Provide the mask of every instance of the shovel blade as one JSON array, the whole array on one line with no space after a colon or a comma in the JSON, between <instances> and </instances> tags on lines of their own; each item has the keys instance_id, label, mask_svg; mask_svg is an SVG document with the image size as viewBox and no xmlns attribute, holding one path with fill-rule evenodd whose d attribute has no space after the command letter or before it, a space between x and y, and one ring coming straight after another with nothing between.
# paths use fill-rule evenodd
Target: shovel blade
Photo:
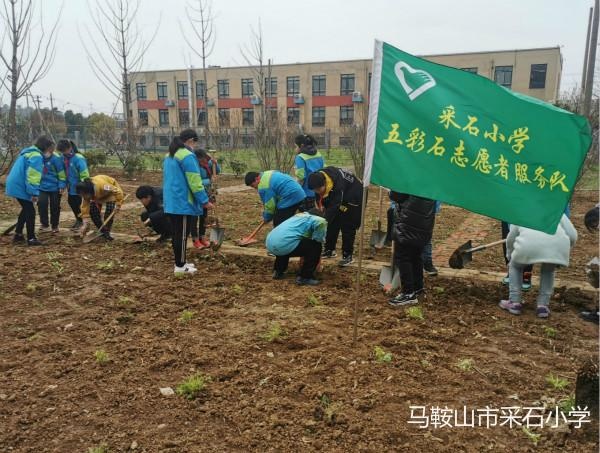
<instances>
[{"instance_id":1,"label":"shovel blade","mask_svg":"<svg viewBox=\"0 0 600 453\"><path fill-rule=\"evenodd\" d=\"M209 236L209 242L210 242L213 249L214 250L218 250L222 244L224 240L225 235L225 231L224 228L223 228L214 227L210 229Z\"/></svg>"},{"instance_id":2,"label":"shovel blade","mask_svg":"<svg viewBox=\"0 0 600 453\"><path fill-rule=\"evenodd\" d=\"M385 241L387 234L386 232L379 230L372 230L371 233L370 242L370 246L375 248L380 249L384 247Z\"/></svg>"},{"instance_id":3,"label":"shovel blade","mask_svg":"<svg viewBox=\"0 0 600 453\"><path fill-rule=\"evenodd\" d=\"M468 251L472 248L472 242L469 240L459 247L454 251L449 259L449 266L454 269L462 269L466 265L472 261L472 253Z\"/></svg>"},{"instance_id":4,"label":"shovel blade","mask_svg":"<svg viewBox=\"0 0 600 453\"><path fill-rule=\"evenodd\" d=\"M245 237L247 238L243 238L237 241L237 245L240 246L244 247L255 243L259 241L258 240L254 238L249 238Z\"/></svg>"},{"instance_id":5,"label":"shovel blade","mask_svg":"<svg viewBox=\"0 0 600 453\"><path fill-rule=\"evenodd\" d=\"M383 266L380 273L380 277L379 281L383 288L385 293L389 293L396 290L400 287L400 275L398 271L395 267L389 266Z\"/></svg>"}]
</instances>

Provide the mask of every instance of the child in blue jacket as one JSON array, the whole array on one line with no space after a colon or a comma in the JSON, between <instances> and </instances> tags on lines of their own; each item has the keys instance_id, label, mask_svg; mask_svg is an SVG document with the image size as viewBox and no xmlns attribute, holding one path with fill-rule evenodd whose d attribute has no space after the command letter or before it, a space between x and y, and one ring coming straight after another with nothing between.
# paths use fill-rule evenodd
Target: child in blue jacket
<instances>
[{"instance_id":1,"label":"child in blue jacket","mask_svg":"<svg viewBox=\"0 0 600 453\"><path fill-rule=\"evenodd\" d=\"M210 242L205 238L206 230L207 209L206 211L205 209L202 215L192 219L191 235L194 248L202 249L210 247ZM204 149L199 149L193 152L198 160L201 178L204 188L210 199L211 192L212 172L212 168L210 165L210 158Z\"/></svg>"},{"instance_id":2,"label":"child in blue jacket","mask_svg":"<svg viewBox=\"0 0 600 453\"><path fill-rule=\"evenodd\" d=\"M76 189L77 183L82 182L90 177L86 159L78 150L76 144L72 141L64 139L57 142L57 150L62 153L66 176L68 195L68 203L75 217L75 222L70 229L77 231L82 225L81 208L82 200L81 196L77 194Z\"/></svg>"},{"instance_id":3,"label":"child in blue jacket","mask_svg":"<svg viewBox=\"0 0 600 453\"><path fill-rule=\"evenodd\" d=\"M302 207L302 211L308 211L315 207L315 192L308 188L308 179L311 174L324 168L324 159L316 147L316 141L310 134L298 134L295 138L296 149L297 153L295 157L294 168L294 172L296 179L303 188L305 192L306 198Z\"/></svg>"},{"instance_id":4,"label":"child in blue jacket","mask_svg":"<svg viewBox=\"0 0 600 453\"><path fill-rule=\"evenodd\" d=\"M295 214L299 209L305 198L305 193L301 186L290 176L275 170L269 170L260 173L254 172L248 172L245 176L245 184L257 190L260 198L264 206L263 217L263 221L268 222L273 221L273 226L275 227Z\"/></svg>"},{"instance_id":5,"label":"child in blue jacket","mask_svg":"<svg viewBox=\"0 0 600 453\"><path fill-rule=\"evenodd\" d=\"M58 233L59 229L60 205L61 195L66 186L66 176L64 162L60 153L54 151L52 154L43 156L43 165L42 176L40 186L40 192L37 204L41 225L39 229L40 232L48 232L51 228L52 233ZM48 221L48 207L50 207L50 225Z\"/></svg>"},{"instance_id":6,"label":"child in blue jacket","mask_svg":"<svg viewBox=\"0 0 600 453\"><path fill-rule=\"evenodd\" d=\"M193 273L197 271L194 265L186 262L187 239L189 232L192 217L202 215L204 210L213 207L203 186L198 161L192 150L194 145L198 140L198 135L192 128L181 131L180 136L174 137L169 147L169 152L163 163L163 190L164 212L169 215L173 231L172 243L175 259L175 265L174 270L175 274Z\"/></svg>"},{"instance_id":7,"label":"child in blue jacket","mask_svg":"<svg viewBox=\"0 0 600 453\"><path fill-rule=\"evenodd\" d=\"M43 155L48 155L52 154L55 144L48 136L40 136L33 146L21 150L10 171L7 177L6 184L6 194L17 199L21 207L16 226L13 242L24 242L23 229L26 225L27 235L27 244L31 246L43 245L35 236L35 212L34 203L37 203L40 191L40 185L42 177L43 165Z\"/></svg>"}]
</instances>

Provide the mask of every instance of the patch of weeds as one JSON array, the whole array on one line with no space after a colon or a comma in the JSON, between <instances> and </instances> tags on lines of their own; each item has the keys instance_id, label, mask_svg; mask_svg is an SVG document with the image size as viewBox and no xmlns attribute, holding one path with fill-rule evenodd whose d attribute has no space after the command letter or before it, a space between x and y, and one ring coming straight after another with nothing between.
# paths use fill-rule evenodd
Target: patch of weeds
<instances>
[{"instance_id":1,"label":"patch of weeds","mask_svg":"<svg viewBox=\"0 0 600 453\"><path fill-rule=\"evenodd\" d=\"M176 273L174 274L174 278L178 279L182 279L186 278L189 273L181 272L180 273Z\"/></svg>"},{"instance_id":2,"label":"patch of weeds","mask_svg":"<svg viewBox=\"0 0 600 453\"><path fill-rule=\"evenodd\" d=\"M187 323L193 320L195 313L194 311L188 310L184 310L181 314L179 320L179 321L183 323Z\"/></svg>"},{"instance_id":3,"label":"patch of weeds","mask_svg":"<svg viewBox=\"0 0 600 453\"><path fill-rule=\"evenodd\" d=\"M460 370L465 372L469 372L472 370L473 366L473 360L469 358L459 360L457 364L456 365Z\"/></svg>"},{"instance_id":4,"label":"patch of weeds","mask_svg":"<svg viewBox=\"0 0 600 453\"><path fill-rule=\"evenodd\" d=\"M134 302L133 299L127 296L119 296L118 301L119 304L122 305L126 306L130 305Z\"/></svg>"},{"instance_id":5,"label":"patch of weeds","mask_svg":"<svg viewBox=\"0 0 600 453\"><path fill-rule=\"evenodd\" d=\"M308 296L307 302L309 306L314 307L320 306L323 304L321 300L313 294L312 294Z\"/></svg>"},{"instance_id":6,"label":"patch of weeds","mask_svg":"<svg viewBox=\"0 0 600 453\"><path fill-rule=\"evenodd\" d=\"M522 430L528 438L536 447L541 437L541 434L537 434L533 432L526 427L522 427Z\"/></svg>"},{"instance_id":7,"label":"patch of weeds","mask_svg":"<svg viewBox=\"0 0 600 453\"><path fill-rule=\"evenodd\" d=\"M429 368L431 367L431 363L427 360L426 359L422 359L420 362L421 366L424 368Z\"/></svg>"},{"instance_id":8,"label":"patch of weeds","mask_svg":"<svg viewBox=\"0 0 600 453\"><path fill-rule=\"evenodd\" d=\"M113 268L115 266L114 265L113 261L109 260L105 260L107 261L100 261L97 263L96 264L97 269L102 270L109 270Z\"/></svg>"},{"instance_id":9,"label":"patch of weeds","mask_svg":"<svg viewBox=\"0 0 600 453\"><path fill-rule=\"evenodd\" d=\"M36 292L38 288L36 284L32 283L28 283L25 288L27 292Z\"/></svg>"},{"instance_id":10,"label":"patch of weeds","mask_svg":"<svg viewBox=\"0 0 600 453\"><path fill-rule=\"evenodd\" d=\"M42 335L39 333L35 333L33 334L26 339L29 341L35 341L42 338Z\"/></svg>"},{"instance_id":11,"label":"patch of weeds","mask_svg":"<svg viewBox=\"0 0 600 453\"><path fill-rule=\"evenodd\" d=\"M273 322L269 327L267 331L261 335L262 339L269 342L273 342L277 340L286 336L287 334L282 328L278 322Z\"/></svg>"},{"instance_id":12,"label":"patch of weeds","mask_svg":"<svg viewBox=\"0 0 600 453\"><path fill-rule=\"evenodd\" d=\"M550 374L546 376L546 381L553 389L558 390L562 390L568 386L568 381L565 379L558 376L556 376L551 373Z\"/></svg>"},{"instance_id":13,"label":"patch of weeds","mask_svg":"<svg viewBox=\"0 0 600 453\"><path fill-rule=\"evenodd\" d=\"M73 238L71 237L67 237L63 239L63 243L68 245L72 245L74 242Z\"/></svg>"},{"instance_id":14,"label":"patch of weeds","mask_svg":"<svg viewBox=\"0 0 600 453\"><path fill-rule=\"evenodd\" d=\"M104 444L99 445L101 446L92 447L88 448L88 452L86 453L109 453L109 449L108 445Z\"/></svg>"},{"instance_id":15,"label":"patch of weeds","mask_svg":"<svg viewBox=\"0 0 600 453\"><path fill-rule=\"evenodd\" d=\"M574 410L576 403L575 395L571 395L567 398L563 399L559 401L558 406L561 411L565 413L567 413Z\"/></svg>"},{"instance_id":16,"label":"patch of weeds","mask_svg":"<svg viewBox=\"0 0 600 453\"><path fill-rule=\"evenodd\" d=\"M244 290L240 285L236 284L234 284L231 288L233 293L240 295L241 294L245 291Z\"/></svg>"},{"instance_id":17,"label":"patch of weeds","mask_svg":"<svg viewBox=\"0 0 600 453\"><path fill-rule=\"evenodd\" d=\"M435 294L443 294L445 290L444 288L439 286L436 286L432 288L432 289Z\"/></svg>"},{"instance_id":18,"label":"patch of weeds","mask_svg":"<svg viewBox=\"0 0 600 453\"><path fill-rule=\"evenodd\" d=\"M341 405L333 403L327 394L323 394L319 399L319 405L315 413L316 418L324 420L327 424L332 425L336 424L336 419L338 415Z\"/></svg>"},{"instance_id":19,"label":"patch of weeds","mask_svg":"<svg viewBox=\"0 0 600 453\"><path fill-rule=\"evenodd\" d=\"M552 327L548 326L543 326L543 332L546 337L551 338L555 338L557 333L556 329Z\"/></svg>"},{"instance_id":20,"label":"patch of weeds","mask_svg":"<svg viewBox=\"0 0 600 453\"><path fill-rule=\"evenodd\" d=\"M96 360L99 364L103 365L107 363L109 359L108 353L106 351L102 350L99 350L95 351L94 356Z\"/></svg>"},{"instance_id":21,"label":"patch of weeds","mask_svg":"<svg viewBox=\"0 0 600 453\"><path fill-rule=\"evenodd\" d=\"M183 396L187 399L192 400L196 398L201 391L205 388L207 383L210 382L210 377L198 373L190 377L178 385L176 389L176 393Z\"/></svg>"},{"instance_id":22,"label":"patch of weeds","mask_svg":"<svg viewBox=\"0 0 600 453\"><path fill-rule=\"evenodd\" d=\"M63 256L63 254L59 252L55 251L51 252L47 252L46 255L47 259L50 261L56 260L58 258Z\"/></svg>"},{"instance_id":23,"label":"patch of weeds","mask_svg":"<svg viewBox=\"0 0 600 453\"><path fill-rule=\"evenodd\" d=\"M419 320L424 320L424 316L421 308L417 306L413 306L406 309L405 312L409 318Z\"/></svg>"},{"instance_id":24,"label":"patch of weeds","mask_svg":"<svg viewBox=\"0 0 600 453\"><path fill-rule=\"evenodd\" d=\"M387 363L391 362L392 358L392 354L390 352L386 352L384 349L379 346L375 346L374 350L374 354L375 358L378 363Z\"/></svg>"},{"instance_id":25,"label":"patch of weeds","mask_svg":"<svg viewBox=\"0 0 600 453\"><path fill-rule=\"evenodd\" d=\"M58 261L51 261L50 263L52 267L58 274L62 274L62 273L64 270L64 266Z\"/></svg>"}]
</instances>

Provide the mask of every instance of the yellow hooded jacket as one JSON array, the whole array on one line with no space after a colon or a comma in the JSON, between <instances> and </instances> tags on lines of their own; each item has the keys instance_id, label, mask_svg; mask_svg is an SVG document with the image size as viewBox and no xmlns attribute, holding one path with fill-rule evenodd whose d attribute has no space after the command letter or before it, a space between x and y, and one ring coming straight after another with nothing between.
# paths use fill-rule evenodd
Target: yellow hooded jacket
<instances>
[{"instance_id":1,"label":"yellow hooded jacket","mask_svg":"<svg viewBox=\"0 0 600 453\"><path fill-rule=\"evenodd\" d=\"M115 179L109 176L103 175L97 175L90 178L94 186L94 190L95 194L89 202L83 198L81 208L81 215L83 219L90 219L90 201L92 201L101 204L108 202L116 202L117 206L121 206L123 202L124 196L123 190Z\"/></svg>"}]
</instances>

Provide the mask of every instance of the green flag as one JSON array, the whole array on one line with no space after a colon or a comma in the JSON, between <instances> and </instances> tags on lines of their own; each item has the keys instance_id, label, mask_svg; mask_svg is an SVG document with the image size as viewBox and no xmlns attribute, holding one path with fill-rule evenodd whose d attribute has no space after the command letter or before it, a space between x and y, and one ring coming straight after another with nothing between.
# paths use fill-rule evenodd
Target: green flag
<instances>
[{"instance_id":1,"label":"green flag","mask_svg":"<svg viewBox=\"0 0 600 453\"><path fill-rule=\"evenodd\" d=\"M583 162L591 143L590 127L586 119L536 99L510 91L483 77L421 59L401 51L386 43L376 41L371 87L364 184L374 183L397 191L442 201L488 216L553 234L572 193Z\"/></svg>"}]
</instances>

